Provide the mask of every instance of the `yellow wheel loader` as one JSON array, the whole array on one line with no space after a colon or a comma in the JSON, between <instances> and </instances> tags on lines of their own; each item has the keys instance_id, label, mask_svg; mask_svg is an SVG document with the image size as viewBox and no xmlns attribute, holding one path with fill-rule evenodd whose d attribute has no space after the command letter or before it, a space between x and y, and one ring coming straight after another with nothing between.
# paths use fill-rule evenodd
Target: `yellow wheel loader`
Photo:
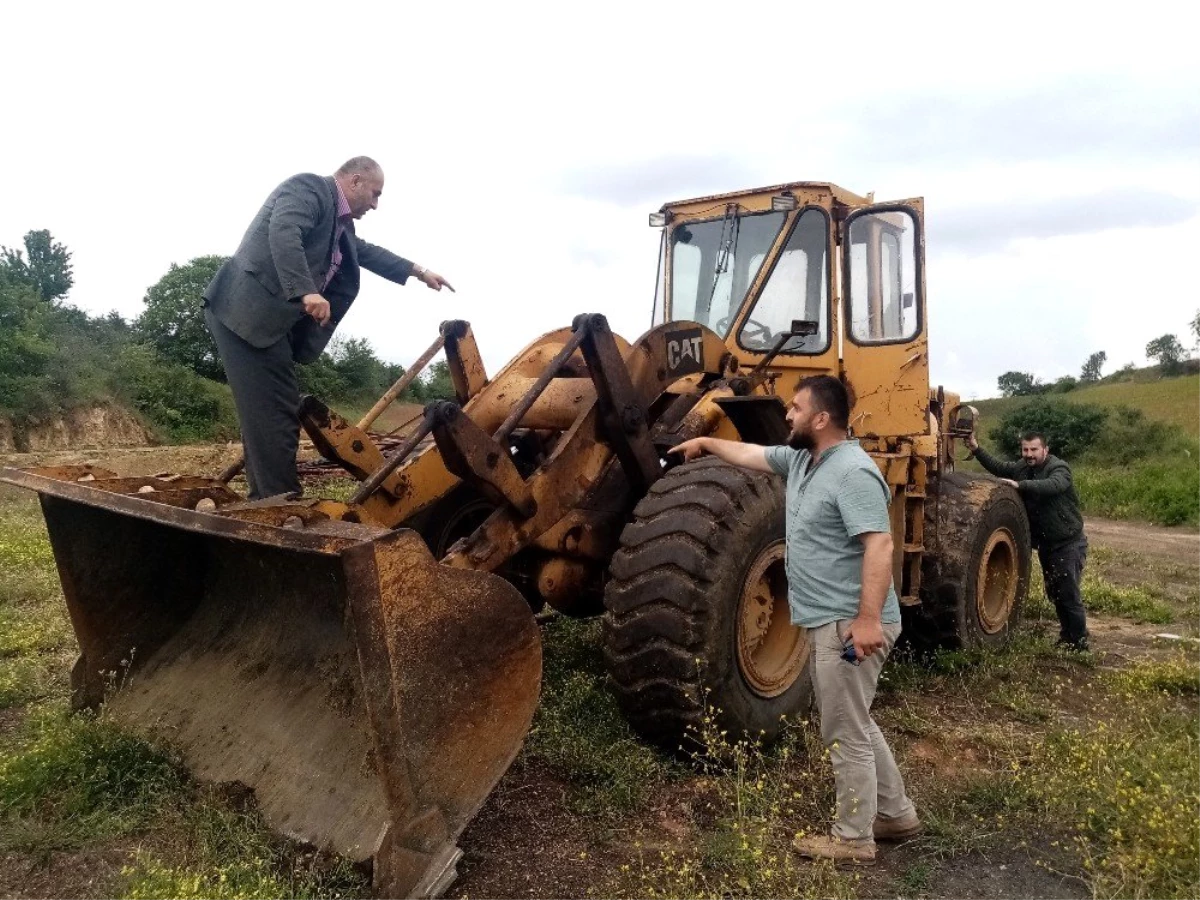
<instances>
[{"instance_id":1,"label":"yellow wheel loader","mask_svg":"<svg viewBox=\"0 0 1200 900\"><path fill-rule=\"evenodd\" d=\"M313 397L302 401L301 421L318 450L362 482L352 499L244 500L217 477L124 478L92 466L2 471L3 480L38 491L81 655L71 677L77 705L105 704L118 719L169 737L199 777L249 785L266 819L283 833L350 858L372 861L375 890L390 896L439 894L454 878L458 836L520 749L539 696L542 651L535 614L546 603L563 615L604 615L604 651L616 695L636 731L670 751L689 741L707 709L734 735L775 737L782 717L803 712L810 700L807 640L790 621L786 595L783 492L779 480L706 459L682 466L669 449L701 434L768 444L786 440L785 406L799 377L831 372L853 388L852 429L891 486L895 582L913 637L975 645L1002 642L1019 616L1030 568L1029 526L1016 492L998 483L954 474L955 444L974 428L974 410L929 384L922 202L875 203L827 183L802 182L665 204L650 220L663 233L652 327L632 344L613 333L602 315L583 315L534 341L497 374L488 378L468 323L447 321L423 361L444 349L458 400L431 403L402 444L385 456L367 430L399 384L359 424L347 422Z\"/></svg>"}]
</instances>

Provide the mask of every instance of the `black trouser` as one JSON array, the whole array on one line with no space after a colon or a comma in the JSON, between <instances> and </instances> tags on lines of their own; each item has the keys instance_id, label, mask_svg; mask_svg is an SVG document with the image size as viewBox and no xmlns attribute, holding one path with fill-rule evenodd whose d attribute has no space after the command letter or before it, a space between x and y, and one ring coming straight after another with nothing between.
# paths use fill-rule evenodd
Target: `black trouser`
<instances>
[{"instance_id":1,"label":"black trouser","mask_svg":"<svg viewBox=\"0 0 1200 900\"><path fill-rule=\"evenodd\" d=\"M1086 614L1081 597L1080 585L1088 548L1086 537L1080 536L1077 540L1052 548L1039 548L1038 553L1043 572L1046 594L1054 604L1060 624L1060 640L1077 645L1085 643L1087 636Z\"/></svg>"},{"instance_id":2,"label":"black trouser","mask_svg":"<svg viewBox=\"0 0 1200 900\"><path fill-rule=\"evenodd\" d=\"M291 344L288 335L266 348L254 347L229 329L206 307L204 311L205 321L216 342L236 406L243 445L246 475L250 485L249 498L255 499L301 492L301 487L296 468L296 455L299 439L299 390Z\"/></svg>"}]
</instances>

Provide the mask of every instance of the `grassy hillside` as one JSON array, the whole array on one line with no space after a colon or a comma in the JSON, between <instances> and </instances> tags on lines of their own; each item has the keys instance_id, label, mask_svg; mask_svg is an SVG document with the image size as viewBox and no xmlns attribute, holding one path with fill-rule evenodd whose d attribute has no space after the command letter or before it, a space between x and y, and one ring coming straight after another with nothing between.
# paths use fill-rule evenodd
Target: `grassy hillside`
<instances>
[{"instance_id":1,"label":"grassy hillside","mask_svg":"<svg viewBox=\"0 0 1200 900\"><path fill-rule=\"evenodd\" d=\"M1042 396L1073 403L1086 403L1108 408L1121 405L1141 409L1148 418L1176 424L1194 439L1200 439L1200 375L1186 375L1159 380L1106 383L1080 388L1064 394L1051 394ZM971 401L983 418L983 431L1012 409L1020 407L1037 398L1027 397L1013 397Z\"/></svg>"},{"instance_id":2,"label":"grassy hillside","mask_svg":"<svg viewBox=\"0 0 1200 900\"><path fill-rule=\"evenodd\" d=\"M1042 399L1061 403L1084 404L1111 410L1124 407L1142 411L1148 423L1165 423L1154 429L1125 425L1123 431L1120 418L1110 415L1102 441L1071 461L1080 498L1086 514L1126 519L1142 519L1165 525L1200 524L1200 375L1193 374L1160 379L1153 370L1141 370L1129 381L1104 383L1065 393L973 401L981 416L979 435L983 444L995 452L990 430L1009 413ZM1112 456L1112 447L1118 445L1125 450L1119 465ZM963 464L968 471L983 471L974 460Z\"/></svg>"}]
</instances>

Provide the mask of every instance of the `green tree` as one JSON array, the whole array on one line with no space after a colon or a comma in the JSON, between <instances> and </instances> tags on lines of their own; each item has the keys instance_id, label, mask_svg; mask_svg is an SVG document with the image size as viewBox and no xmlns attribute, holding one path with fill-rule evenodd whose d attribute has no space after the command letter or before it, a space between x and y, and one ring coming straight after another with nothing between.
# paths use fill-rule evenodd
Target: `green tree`
<instances>
[{"instance_id":1,"label":"green tree","mask_svg":"<svg viewBox=\"0 0 1200 900\"><path fill-rule=\"evenodd\" d=\"M328 404L335 403L346 396L347 390L328 347L315 361L310 364L295 366L301 393L311 395ZM339 339L335 336L330 346Z\"/></svg>"},{"instance_id":2,"label":"green tree","mask_svg":"<svg viewBox=\"0 0 1200 900\"><path fill-rule=\"evenodd\" d=\"M1193 349L1200 350L1200 310L1198 310L1195 316L1189 324L1190 329L1194 340Z\"/></svg>"},{"instance_id":3,"label":"green tree","mask_svg":"<svg viewBox=\"0 0 1200 900\"><path fill-rule=\"evenodd\" d=\"M214 255L195 258L183 266L172 263L168 271L147 293L144 299L145 309L133 324L133 332L138 341L152 347L163 360L186 367L206 378L225 381L224 371L218 356L216 345L203 319L202 296L204 290L226 258Z\"/></svg>"},{"instance_id":4,"label":"green tree","mask_svg":"<svg viewBox=\"0 0 1200 900\"><path fill-rule=\"evenodd\" d=\"M425 403L440 399L455 399L456 395L450 374L448 364L445 360L438 360L430 365L414 383L414 387L420 387L415 393L418 400Z\"/></svg>"},{"instance_id":5,"label":"green tree","mask_svg":"<svg viewBox=\"0 0 1200 900\"><path fill-rule=\"evenodd\" d=\"M6 269L0 268L0 415L20 420L39 414L45 405L54 401L52 378L54 369L55 345L53 337L52 309L43 302L33 285Z\"/></svg>"},{"instance_id":6,"label":"green tree","mask_svg":"<svg viewBox=\"0 0 1200 900\"><path fill-rule=\"evenodd\" d=\"M1033 374L1016 371L1009 371L998 377L998 387L1003 397L1033 395L1043 392L1045 388Z\"/></svg>"},{"instance_id":7,"label":"green tree","mask_svg":"<svg viewBox=\"0 0 1200 900\"><path fill-rule=\"evenodd\" d=\"M51 302L65 296L73 286L73 274L70 260L71 254L63 244L54 241L49 230L31 230L23 236L25 251L0 246L0 269L5 270L11 279L28 284L38 292L42 299Z\"/></svg>"},{"instance_id":8,"label":"green tree","mask_svg":"<svg viewBox=\"0 0 1200 900\"><path fill-rule=\"evenodd\" d=\"M1083 366L1079 380L1082 383L1095 383L1099 381L1101 377L1101 371L1107 358L1105 351L1097 351L1089 356Z\"/></svg>"},{"instance_id":9,"label":"green tree","mask_svg":"<svg viewBox=\"0 0 1200 900\"><path fill-rule=\"evenodd\" d=\"M387 367L375 354L367 340L362 338L348 338L339 344L333 356L336 370L340 376L346 392L357 399L364 399L369 396L379 397L390 385L384 383L387 376Z\"/></svg>"},{"instance_id":10,"label":"green tree","mask_svg":"<svg viewBox=\"0 0 1200 900\"><path fill-rule=\"evenodd\" d=\"M1173 375L1179 372L1184 354L1184 348L1175 335L1165 334L1147 343L1145 352L1148 358L1156 360L1163 375Z\"/></svg>"}]
</instances>

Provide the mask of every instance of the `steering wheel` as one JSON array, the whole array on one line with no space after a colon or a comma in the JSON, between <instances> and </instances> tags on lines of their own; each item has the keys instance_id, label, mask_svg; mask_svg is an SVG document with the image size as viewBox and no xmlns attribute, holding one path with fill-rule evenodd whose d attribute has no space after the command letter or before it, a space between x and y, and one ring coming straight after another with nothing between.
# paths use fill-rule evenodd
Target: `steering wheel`
<instances>
[{"instance_id":1,"label":"steering wheel","mask_svg":"<svg viewBox=\"0 0 1200 900\"><path fill-rule=\"evenodd\" d=\"M769 346L775 336L769 327L751 318L747 318L743 324L740 336L748 343L754 342ZM732 317L727 316L719 320L715 325L715 330L724 333L732 321Z\"/></svg>"}]
</instances>

